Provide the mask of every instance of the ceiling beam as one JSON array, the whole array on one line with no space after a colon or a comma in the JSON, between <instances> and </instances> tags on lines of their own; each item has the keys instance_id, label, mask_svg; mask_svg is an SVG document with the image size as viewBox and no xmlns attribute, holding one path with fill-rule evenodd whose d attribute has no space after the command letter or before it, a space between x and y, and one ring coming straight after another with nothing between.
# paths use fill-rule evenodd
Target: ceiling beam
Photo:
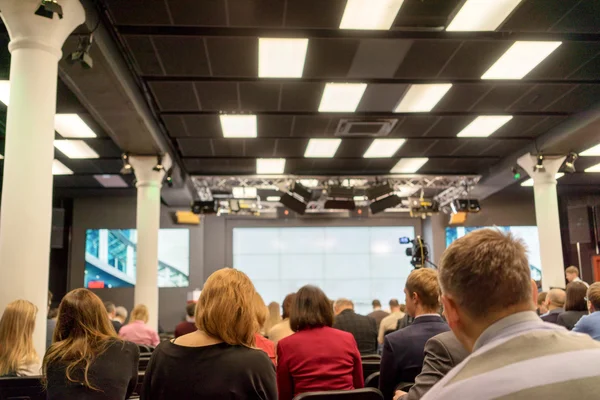
<instances>
[{"instance_id":1,"label":"ceiling beam","mask_svg":"<svg viewBox=\"0 0 600 400\"><path fill-rule=\"evenodd\" d=\"M374 118L396 118L410 116L439 117L460 116L504 115L521 116L531 116L560 117L571 116L574 114L569 112L539 111L501 111L493 112L471 111L433 111L425 113L405 113L383 112L379 111L375 112L360 112L362 111L344 113L332 112L304 111L258 111L244 110L243 113L261 116L315 116L337 118L359 118L363 117ZM234 113L238 112L242 114L241 110L225 110L203 111L162 111L160 115L219 115L226 111Z\"/></svg>"}]
</instances>

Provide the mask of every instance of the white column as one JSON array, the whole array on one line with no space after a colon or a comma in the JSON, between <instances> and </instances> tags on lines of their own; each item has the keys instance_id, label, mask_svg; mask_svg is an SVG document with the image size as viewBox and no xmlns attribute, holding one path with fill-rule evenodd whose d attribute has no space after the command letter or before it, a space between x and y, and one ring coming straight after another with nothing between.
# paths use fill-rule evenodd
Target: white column
<instances>
[{"instance_id":1,"label":"white column","mask_svg":"<svg viewBox=\"0 0 600 400\"><path fill-rule=\"evenodd\" d=\"M148 307L150 315L148 324L156 330L158 326L158 239L160 224L161 186L166 170L156 171L153 169L157 164L157 156L130 156L129 160L134 169L137 182L137 212L136 216L137 244L136 284L134 294L135 304L143 304ZM165 169L170 168L170 161L166 156L162 162Z\"/></svg>"},{"instance_id":2,"label":"white column","mask_svg":"<svg viewBox=\"0 0 600 400\"><path fill-rule=\"evenodd\" d=\"M547 291L551 287L565 287L565 282L559 213L556 184L556 175L566 157L545 157L543 161L545 172L536 172L537 156L527 154L518 159L518 163L528 174L533 180L534 184L533 188L535 201L536 217L540 247L543 290Z\"/></svg>"},{"instance_id":3,"label":"white column","mask_svg":"<svg viewBox=\"0 0 600 400\"><path fill-rule=\"evenodd\" d=\"M56 110L57 64L62 55L61 48L68 35L79 25L85 21L84 9L78 0L61 0L64 18L49 19L34 14L40 4L39 0L0 0L1 15L10 36L9 50L11 54L10 82L11 86L7 118L2 196L0 210L0 312L10 302L17 299L27 299L38 307L34 337L35 348L41 358L45 351L48 281L52 204L52 165L54 153L54 118Z\"/></svg>"}]
</instances>

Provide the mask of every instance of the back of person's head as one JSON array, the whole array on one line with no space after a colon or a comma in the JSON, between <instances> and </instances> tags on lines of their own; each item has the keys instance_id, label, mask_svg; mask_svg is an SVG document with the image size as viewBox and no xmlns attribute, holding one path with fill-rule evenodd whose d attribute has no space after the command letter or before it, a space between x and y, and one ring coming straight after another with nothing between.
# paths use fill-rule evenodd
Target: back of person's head
<instances>
[{"instance_id":1,"label":"back of person's head","mask_svg":"<svg viewBox=\"0 0 600 400\"><path fill-rule=\"evenodd\" d=\"M452 243L443 254L439 266L439 279L443 295L451 297L456 306L472 318L483 320L489 317L494 318L493 314L505 311L509 308L533 309L533 303L532 292L530 282L530 270L525 248L521 240L515 238L509 233L505 234L496 229L481 229L470 233Z\"/></svg>"},{"instance_id":2,"label":"back of person's head","mask_svg":"<svg viewBox=\"0 0 600 400\"><path fill-rule=\"evenodd\" d=\"M587 291L587 298L589 302L593 308L593 311L600 311L600 282L596 282L592 284L591 284Z\"/></svg>"},{"instance_id":3,"label":"back of person's head","mask_svg":"<svg viewBox=\"0 0 600 400\"><path fill-rule=\"evenodd\" d=\"M572 282L567 285L566 294L565 311L587 311L587 303L585 299L587 292L587 287L584 283L580 282Z\"/></svg>"},{"instance_id":4,"label":"back of person's head","mask_svg":"<svg viewBox=\"0 0 600 400\"><path fill-rule=\"evenodd\" d=\"M438 275L435 270L428 268L420 268L422 269L413 270L409 275L405 284L406 290L411 297L415 293L416 293L422 307L425 311L438 312L440 308L439 300L440 290L438 279Z\"/></svg>"},{"instance_id":5,"label":"back of person's head","mask_svg":"<svg viewBox=\"0 0 600 400\"><path fill-rule=\"evenodd\" d=\"M147 323L149 319L149 311L146 305L142 304L137 304L133 309L131 313L130 320L130 322L138 321L142 321L145 323Z\"/></svg>"},{"instance_id":6,"label":"back of person's head","mask_svg":"<svg viewBox=\"0 0 600 400\"><path fill-rule=\"evenodd\" d=\"M306 285L299 289L295 295L292 304L290 315L290 327L295 332L310 328L323 327L331 327L333 324L333 312L330 301L322 290L316 286Z\"/></svg>"},{"instance_id":7,"label":"back of person's head","mask_svg":"<svg viewBox=\"0 0 600 400\"><path fill-rule=\"evenodd\" d=\"M116 312L116 307L114 303L109 301L107 301L103 303L107 314L112 315Z\"/></svg>"},{"instance_id":8,"label":"back of person's head","mask_svg":"<svg viewBox=\"0 0 600 400\"><path fill-rule=\"evenodd\" d=\"M104 352L111 340L117 340L116 333L106 314L106 309L98 296L87 289L81 288L67 293L60 303L57 324L54 332L53 343L47 351L42 365L45 375L49 364L59 363L66 368L66 378L71 382L81 384L93 390L99 390L90 383L88 376L88 369L94 359ZM83 379L79 379L81 374L74 374L79 370L83 371Z\"/></svg>"},{"instance_id":9,"label":"back of person's head","mask_svg":"<svg viewBox=\"0 0 600 400\"><path fill-rule=\"evenodd\" d=\"M186 305L186 315L189 317L194 317L195 315L196 303L192 302Z\"/></svg>"},{"instance_id":10,"label":"back of person's head","mask_svg":"<svg viewBox=\"0 0 600 400\"><path fill-rule=\"evenodd\" d=\"M286 296L283 301L282 306L283 312L282 317L285 319L290 318L290 312L291 308L295 295L295 293L291 293Z\"/></svg>"},{"instance_id":11,"label":"back of person's head","mask_svg":"<svg viewBox=\"0 0 600 400\"><path fill-rule=\"evenodd\" d=\"M33 333L35 325L35 320L38 309L33 303L25 300L17 300L8 304L5 309L0 320L0 376L18 373L25 365L37 362L39 358L34 348L33 341Z\"/></svg>"},{"instance_id":12,"label":"back of person's head","mask_svg":"<svg viewBox=\"0 0 600 400\"><path fill-rule=\"evenodd\" d=\"M540 292L538 296L537 305L540 306L546 303L546 298L548 294L547 292Z\"/></svg>"},{"instance_id":13,"label":"back of person's head","mask_svg":"<svg viewBox=\"0 0 600 400\"><path fill-rule=\"evenodd\" d=\"M254 302L254 310L256 317L257 327L257 331L262 331L269 317L269 309L265 304L263 298L257 293L255 293Z\"/></svg>"},{"instance_id":14,"label":"back of person's head","mask_svg":"<svg viewBox=\"0 0 600 400\"><path fill-rule=\"evenodd\" d=\"M126 308L122 306L119 306L115 308L115 310L116 316L121 318L124 322L127 318L128 314L128 312Z\"/></svg>"},{"instance_id":15,"label":"back of person's head","mask_svg":"<svg viewBox=\"0 0 600 400\"><path fill-rule=\"evenodd\" d=\"M253 284L246 274L238 270L230 268L224 268L213 273L208 279L205 284L196 307L196 324L197 328L212 337L232 345L242 345L248 347L252 347L255 341L254 337L257 327L255 308L255 297L256 291Z\"/></svg>"},{"instance_id":16,"label":"back of person's head","mask_svg":"<svg viewBox=\"0 0 600 400\"><path fill-rule=\"evenodd\" d=\"M564 308L565 303L566 299L566 294L564 290L559 288L552 288L548 293L546 300L547 304L556 307L560 308Z\"/></svg>"},{"instance_id":17,"label":"back of person's head","mask_svg":"<svg viewBox=\"0 0 600 400\"><path fill-rule=\"evenodd\" d=\"M389 301L389 305L391 309L396 309L400 308L400 305L398 300L396 299L392 299Z\"/></svg>"},{"instance_id":18,"label":"back of person's head","mask_svg":"<svg viewBox=\"0 0 600 400\"><path fill-rule=\"evenodd\" d=\"M566 268L565 271L566 274L571 274L577 277L579 277L579 269L575 266L570 266Z\"/></svg>"},{"instance_id":19,"label":"back of person's head","mask_svg":"<svg viewBox=\"0 0 600 400\"><path fill-rule=\"evenodd\" d=\"M268 332L275 325L281 321L281 309L280 305L276 302L270 302L267 307L267 320L264 325L265 331Z\"/></svg>"},{"instance_id":20,"label":"back of person's head","mask_svg":"<svg viewBox=\"0 0 600 400\"><path fill-rule=\"evenodd\" d=\"M377 308L381 308L381 306L382 306L380 301L376 299L372 301L372 306L374 309Z\"/></svg>"},{"instance_id":21,"label":"back of person's head","mask_svg":"<svg viewBox=\"0 0 600 400\"><path fill-rule=\"evenodd\" d=\"M340 298L335 301L334 305L334 309L338 312L342 311L346 309L354 309L354 304L351 300L344 298Z\"/></svg>"}]
</instances>

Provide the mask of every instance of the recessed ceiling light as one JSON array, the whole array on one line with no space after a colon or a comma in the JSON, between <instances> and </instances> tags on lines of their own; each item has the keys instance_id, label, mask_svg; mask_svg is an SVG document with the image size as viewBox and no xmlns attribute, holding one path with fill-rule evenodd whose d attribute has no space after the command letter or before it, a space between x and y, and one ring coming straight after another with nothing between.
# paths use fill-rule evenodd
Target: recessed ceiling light
<instances>
[{"instance_id":1,"label":"recessed ceiling light","mask_svg":"<svg viewBox=\"0 0 600 400\"><path fill-rule=\"evenodd\" d=\"M69 175L73 174L73 171L68 168L63 164L59 161L55 159L54 161L53 159L52 170L52 174L55 175Z\"/></svg>"},{"instance_id":2,"label":"recessed ceiling light","mask_svg":"<svg viewBox=\"0 0 600 400\"><path fill-rule=\"evenodd\" d=\"M513 118L512 116L479 116L466 127L456 136L460 137L488 137L497 130Z\"/></svg>"},{"instance_id":3,"label":"recessed ceiling light","mask_svg":"<svg viewBox=\"0 0 600 400\"><path fill-rule=\"evenodd\" d=\"M386 30L390 29L404 0L347 0L346 6L339 28L344 29L369 30Z\"/></svg>"},{"instance_id":4,"label":"recessed ceiling light","mask_svg":"<svg viewBox=\"0 0 600 400\"><path fill-rule=\"evenodd\" d=\"M235 199L255 199L257 196L257 188L255 187L233 187L232 189L232 193Z\"/></svg>"},{"instance_id":5,"label":"recessed ceiling light","mask_svg":"<svg viewBox=\"0 0 600 400\"><path fill-rule=\"evenodd\" d=\"M6 105L7 106L9 105L10 91L10 81L6 80L1 80L0 83L0 101Z\"/></svg>"},{"instance_id":6,"label":"recessed ceiling light","mask_svg":"<svg viewBox=\"0 0 600 400\"><path fill-rule=\"evenodd\" d=\"M533 41L517 41L491 66L481 79L521 79L531 71L563 43L561 42L553 42L543 41L539 42Z\"/></svg>"},{"instance_id":7,"label":"recessed ceiling light","mask_svg":"<svg viewBox=\"0 0 600 400\"><path fill-rule=\"evenodd\" d=\"M99 155L88 145L82 140L54 140L54 146L64 154L68 157L74 159L80 159L99 158Z\"/></svg>"},{"instance_id":8,"label":"recessed ceiling light","mask_svg":"<svg viewBox=\"0 0 600 400\"><path fill-rule=\"evenodd\" d=\"M220 115L220 120L223 134L225 138L253 138L257 137L257 120L256 115Z\"/></svg>"},{"instance_id":9,"label":"recessed ceiling light","mask_svg":"<svg viewBox=\"0 0 600 400\"><path fill-rule=\"evenodd\" d=\"M95 138L97 136L83 120L76 114L55 114L55 129L62 137L69 138Z\"/></svg>"},{"instance_id":10,"label":"recessed ceiling light","mask_svg":"<svg viewBox=\"0 0 600 400\"><path fill-rule=\"evenodd\" d=\"M367 84L359 83L327 83L324 89L318 112L355 112L367 86Z\"/></svg>"},{"instance_id":11,"label":"recessed ceiling light","mask_svg":"<svg viewBox=\"0 0 600 400\"><path fill-rule=\"evenodd\" d=\"M428 160L428 158L401 158L398 162L392 169L390 172L394 174L409 173L414 173L418 171Z\"/></svg>"},{"instance_id":12,"label":"recessed ceiling light","mask_svg":"<svg viewBox=\"0 0 600 400\"><path fill-rule=\"evenodd\" d=\"M521 186L526 187L531 187L534 185L533 178L532 180L531 178L526 180L521 183ZM560 172L555 174L555 179L559 180L558 179L564 176L564 173Z\"/></svg>"},{"instance_id":13,"label":"recessed ceiling light","mask_svg":"<svg viewBox=\"0 0 600 400\"><path fill-rule=\"evenodd\" d=\"M428 112L432 110L434 106L438 103L451 88L453 84L413 84L406 93L395 110L395 112Z\"/></svg>"},{"instance_id":14,"label":"recessed ceiling light","mask_svg":"<svg viewBox=\"0 0 600 400\"><path fill-rule=\"evenodd\" d=\"M579 154L581 156L600 156L600 144L597 145L592 147L584 151Z\"/></svg>"},{"instance_id":15,"label":"recessed ceiling light","mask_svg":"<svg viewBox=\"0 0 600 400\"><path fill-rule=\"evenodd\" d=\"M585 170L586 173L596 173L600 172L600 164L596 164L596 165L590 167L586 169Z\"/></svg>"},{"instance_id":16,"label":"recessed ceiling light","mask_svg":"<svg viewBox=\"0 0 600 400\"><path fill-rule=\"evenodd\" d=\"M123 179L120 175L103 174L101 175L94 175L94 177L102 186L110 188L124 188L129 186Z\"/></svg>"},{"instance_id":17,"label":"recessed ceiling light","mask_svg":"<svg viewBox=\"0 0 600 400\"><path fill-rule=\"evenodd\" d=\"M405 142L405 139L374 139L373 141L365 153L363 157L366 158L387 158L392 157Z\"/></svg>"},{"instance_id":18,"label":"recessed ceiling light","mask_svg":"<svg viewBox=\"0 0 600 400\"><path fill-rule=\"evenodd\" d=\"M309 188L313 188L318 186L319 184L319 180L317 179L300 179L298 182L305 187Z\"/></svg>"},{"instance_id":19,"label":"recessed ceiling light","mask_svg":"<svg viewBox=\"0 0 600 400\"><path fill-rule=\"evenodd\" d=\"M272 174L283 174L285 169L286 160L281 158L258 158L257 161L257 174L263 174L267 175Z\"/></svg>"},{"instance_id":20,"label":"recessed ceiling light","mask_svg":"<svg viewBox=\"0 0 600 400\"><path fill-rule=\"evenodd\" d=\"M304 157L309 158L333 158L338 148L341 143L341 139L310 139L305 152Z\"/></svg>"},{"instance_id":21,"label":"recessed ceiling light","mask_svg":"<svg viewBox=\"0 0 600 400\"><path fill-rule=\"evenodd\" d=\"M523 0L467 0L446 29L448 31L495 31L519 4Z\"/></svg>"},{"instance_id":22,"label":"recessed ceiling light","mask_svg":"<svg viewBox=\"0 0 600 400\"><path fill-rule=\"evenodd\" d=\"M279 202L280 200L280 196L268 196L267 198L266 196L266 201L271 202Z\"/></svg>"},{"instance_id":23,"label":"recessed ceiling light","mask_svg":"<svg viewBox=\"0 0 600 400\"><path fill-rule=\"evenodd\" d=\"M302 77L308 43L308 39L261 38L259 38L259 77L264 78L272 77L273 78L298 78Z\"/></svg>"}]
</instances>

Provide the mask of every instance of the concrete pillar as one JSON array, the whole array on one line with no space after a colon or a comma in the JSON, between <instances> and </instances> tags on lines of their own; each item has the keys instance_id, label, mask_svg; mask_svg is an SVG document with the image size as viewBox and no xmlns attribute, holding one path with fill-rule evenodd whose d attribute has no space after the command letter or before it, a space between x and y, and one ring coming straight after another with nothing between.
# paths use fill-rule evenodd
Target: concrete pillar
<instances>
[{"instance_id":1,"label":"concrete pillar","mask_svg":"<svg viewBox=\"0 0 600 400\"><path fill-rule=\"evenodd\" d=\"M543 161L544 172L536 172L537 156L528 154L518 159L518 163L534 181L534 191L536 220L540 245L543 290L547 291L551 287L565 287L565 282L561 236L556 184L556 175L566 157L545 157Z\"/></svg>"},{"instance_id":2,"label":"concrete pillar","mask_svg":"<svg viewBox=\"0 0 600 400\"><path fill-rule=\"evenodd\" d=\"M10 35L9 50L11 54L10 80L11 86L7 118L2 196L0 210L0 310L4 309L6 304L16 299L27 299L38 307L34 337L34 345L41 358L45 352L48 281L52 205L52 164L54 156L54 120L56 108L57 74L58 62L62 55L61 49L65 40L74 29L85 21L85 12L79 0L60 0L65 17L49 19L34 14L41 2L37 0L0 0L1 16Z\"/></svg>"}]
</instances>

